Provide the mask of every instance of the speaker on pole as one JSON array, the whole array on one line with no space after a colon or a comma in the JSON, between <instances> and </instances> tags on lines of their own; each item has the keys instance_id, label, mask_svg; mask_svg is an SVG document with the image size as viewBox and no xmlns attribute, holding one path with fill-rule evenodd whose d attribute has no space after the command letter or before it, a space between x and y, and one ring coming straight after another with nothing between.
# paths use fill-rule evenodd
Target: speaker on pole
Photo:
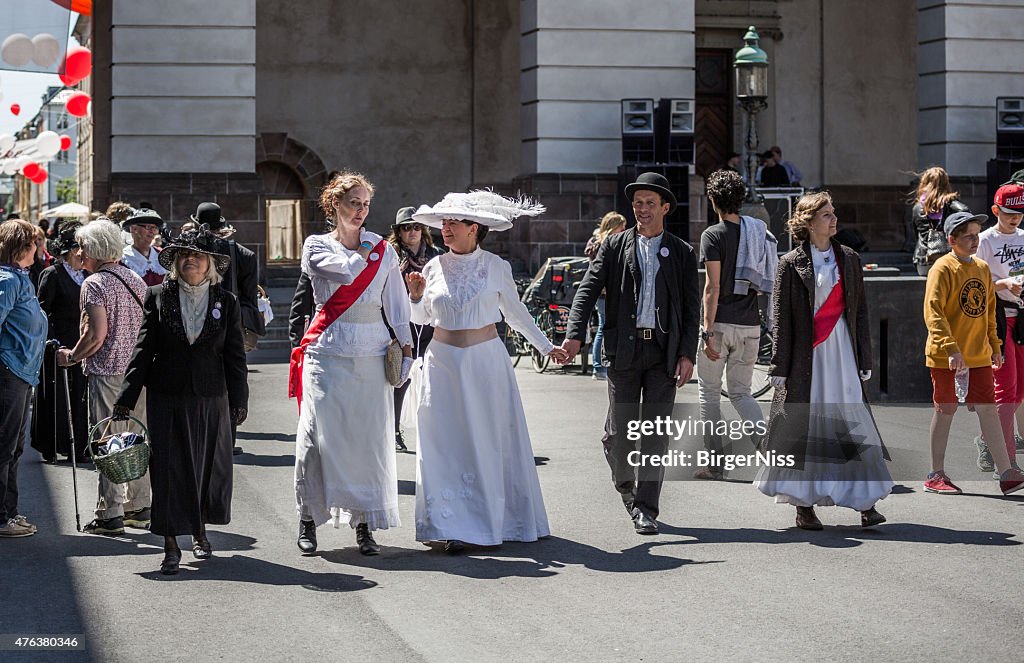
<instances>
[{"instance_id":1,"label":"speaker on pole","mask_svg":"<svg viewBox=\"0 0 1024 663\"><path fill-rule=\"evenodd\" d=\"M684 164L692 164L694 160L694 101L687 99L673 99L663 98L659 100L655 114L656 154L655 161L659 163L679 165Z\"/></svg>"}]
</instances>

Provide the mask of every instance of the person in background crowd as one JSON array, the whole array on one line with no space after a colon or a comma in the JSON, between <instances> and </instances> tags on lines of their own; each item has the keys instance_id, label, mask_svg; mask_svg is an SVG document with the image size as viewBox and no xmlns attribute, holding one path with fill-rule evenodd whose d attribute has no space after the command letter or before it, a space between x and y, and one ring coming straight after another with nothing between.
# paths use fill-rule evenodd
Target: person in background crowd
<instances>
[{"instance_id":1,"label":"person in background crowd","mask_svg":"<svg viewBox=\"0 0 1024 663\"><path fill-rule=\"evenodd\" d=\"M791 185L788 172L782 165L778 164L775 153L769 150L761 154L762 164L759 174L759 182L761 187L787 187Z\"/></svg>"},{"instance_id":2,"label":"person in background crowd","mask_svg":"<svg viewBox=\"0 0 1024 663\"><path fill-rule=\"evenodd\" d=\"M585 247L584 252L587 258L593 263L603 242L610 236L622 232L626 229L627 221L624 216L616 212L608 212L602 218ZM603 291L595 305L598 320L597 331L592 341L592 354L593 380L607 380L607 364L602 354L604 333L606 300L606 296Z\"/></svg>"},{"instance_id":3,"label":"person in background crowd","mask_svg":"<svg viewBox=\"0 0 1024 663\"><path fill-rule=\"evenodd\" d=\"M925 348L926 364L930 370L933 384L934 413L930 429L931 463L932 469L924 483L924 491L939 494L962 494L961 489L953 483L944 470L944 460L950 429L960 395L976 413L998 475L1000 490L1007 495L1024 488L1024 474L1011 465L995 405L993 370L1002 366L1001 344L997 332L996 296L988 264L974 256L978 248L982 224L987 220L987 215L956 211L944 221L944 231L952 251L937 260L928 274L923 311L928 334ZM957 381L963 393L957 394Z\"/></svg>"},{"instance_id":4,"label":"person in background crowd","mask_svg":"<svg viewBox=\"0 0 1024 663\"><path fill-rule=\"evenodd\" d=\"M84 266L92 274L83 281L81 296L82 314L79 339L72 349L63 348L58 351L58 365L69 366L82 362L88 379L88 405L90 426L111 416L117 398L121 392L125 375L143 319L143 300L146 295L146 285L140 277L120 263L124 247L121 228L109 220L99 219L80 227L75 235ZM147 530L150 524L151 489L148 472L139 479L123 484L114 484L100 473L95 518L83 530L88 533L110 535L123 533L125 525ZM146 416L144 402L134 416L146 425Z\"/></svg>"},{"instance_id":5,"label":"person in background crowd","mask_svg":"<svg viewBox=\"0 0 1024 663\"><path fill-rule=\"evenodd\" d=\"M403 207L397 211L395 224L387 240L395 249L399 257L403 277L414 272L419 273L430 260L444 252L435 246L428 228L413 219L414 207ZM413 359L423 357L433 336L434 328L429 325L410 322L413 341ZM400 424L403 402L411 381L395 388L395 442L397 451L407 451Z\"/></svg>"},{"instance_id":6,"label":"person in background crowd","mask_svg":"<svg viewBox=\"0 0 1024 663\"><path fill-rule=\"evenodd\" d=\"M418 441L416 505L416 539L421 542L444 541L446 553L455 554L466 544L497 546L506 541L532 542L551 534L519 390L506 348L494 325L502 318L541 352L561 363L566 354L544 335L519 297L509 262L479 247L487 233L512 229L512 220L524 215L537 216L546 208L523 199L508 199L489 191L449 193L435 206L421 206L412 217L416 222L439 229L449 251L429 262L421 273L412 272L406 277L415 322L435 327L434 340L425 356L420 406L417 413Z\"/></svg>"},{"instance_id":7,"label":"person in background crowd","mask_svg":"<svg viewBox=\"0 0 1024 663\"><path fill-rule=\"evenodd\" d=\"M657 535L664 467L647 465L638 467L630 463L630 454L637 450L637 442L628 438L626 419L637 417L642 406L645 419L671 416L677 389L689 382L696 354L700 304L697 259L692 246L665 230L665 218L674 211L678 203L664 175L646 171L624 189L636 216L636 226L605 240L588 270L574 298L563 347L570 362L579 351L592 310L603 290L607 296L603 354L608 359L608 407L602 444L612 475L612 481L638 535ZM639 441L640 460L667 452L669 440L665 435L649 435Z\"/></svg>"},{"instance_id":8,"label":"person in background crowd","mask_svg":"<svg viewBox=\"0 0 1024 663\"><path fill-rule=\"evenodd\" d=\"M167 272L159 262L159 250L154 246L154 242L163 224L163 220L156 211L148 208L139 208L121 224L122 229L127 230L132 238L132 243L124 248L121 263L142 278L147 286L157 285L163 281Z\"/></svg>"},{"instance_id":9,"label":"person in background crowd","mask_svg":"<svg viewBox=\"0 0 1024 663\"><path fill-rule=\"evenodd\" d=\"M108 206L104 216L111 221L120 226L135 212L135 209L127 203L121 201L117 201Z\"/></svg>"},{"instance_id":10,"label":"person in background crowd","mask_svg":"<svg viewBox=\"0 0 1024 663\"><path fill-rule=\"evenodd\" d=\"M959 194L952 189L948 175L944 169L936 166L927 169L920 174L918 186L911 195L912 210L911 215L916 237L913 259L919 275L926 277L933 263L948 252L950 248L943 227L944 221L951 213L968 211L967 206L958 200Z\"/></svg>"},{"instance_id":11,"label":"person in background crowd","mask_svg":"<svg viewBox=\"0 0 1024 663\"><path fill-rule=\"evenodd\" d=\"M323 189L319 204L337 222L332 232L306 237L302 254L302 271L310 276L317 310L310 332L293 352L289 376L289 395L298 398L300 410L296 439L295 497L299 521L298 548L307 555L317 549L316 527L331 521L336 528L346 524L355 530L358 548L362 555L378 555L381 551L371 532L400 526L393 417L393 387L385 377L384 358L391 339L389 326L403 349L401 385L412 365L409 300L395 250L380 236L363 229L374 189L362 174L346 171L335 176Z\"/></svg>"},{"instance_id":12,"label":"person in background crowd","mask_svg":"<svg viewBox=\"0 0 1024 663\"><path fill-rule=\"evenodd\" d=\"M762 465L753 485L778 503L795 505L797 528L820 531L823 526L814 510L816 506L841 506L859 511L861 527L874 527L887 521L874 505L890 493L894 485L885 462L888 456L868 406L863 383L870 379L872 362L868 312L864 291L863 273L859 254L835 240L838 221L829 192L820 192L802 196L787 224L796 247L780 259L774 289L774 351L769 372L776 391L772 404L766 448L781 458L792 457L793 465Z\"/></svg>"},{"instance_id":13,"label":"person in background crowd","mask_svg":"<svg viewBox=\"0 0 1024 663\"><path fill-rule=\"evenodd\" d=\"M215 249L220 254L227 255L230 259L228 270L224 275L220 286L237 297L241 308L241 318L246 353L256 348L259 338L266 334L265 323L258 304L258 267L255 254L249 249L231 238L236 232L233 226L228 225L222 214L221 207L214 202L203 202L198 205L194 214L189 218L199 229L205 224L217 238ZM237 443L237 434L233 426L233 451L235 455L241 454L243 450Z\"/></svg>"},{"instance_id":14,"label":"person in background crowd","mask_svg":"<svg viewBox=\"0 0 1024 663\"><path fill-rule=\"evenodd\" d=\"M782 150L778 145L770 147L770 151L774 154L777 164L782 166L786 170L790 185L796 187L801 186L802 174L792 163L782 158Z\"/></svg>"},{"instance_id":15,"label":"person in background crowd","mask_svg":"<svg viewBox=\"0 0 1024 663\"><path fill-rule=\"evenodd\" d=\"M152 444L151 479L153 490L151 532L164 536L164 556L160 571L166 575L177 574L181 553L175 536L191 534L193 555L200 560L213 556L205 525L230 523L232 486L232 422L236 427L246 419L248 404L247 374L237 298L219 286L220 277L228 268L228 258L213 251L217 239L207 232L194 231L182 234L160 254L160 262L168 272L168 280L148 290L144 319L114 412L116 417L125 418L137 406L145 387Z\"/></svg>"},{"instance_id":16,"label":"person in background crowd","mask_svg":"<svg viewBox=\"0 0 1024 663\"><path fill-rule=\"evenodd\" d=\"M34 287L38 288L39 279L43 271L53 263L52 256L47 252L46 245L46 236L42 228L38 226L33 226L33 230L36 250L32 264L29 268L29 275Z\"/></svg>"},{"instance_id":17,"label":"person in background crowd","mask_svg":"<svg viewBox=\"0 0 1024 663\"><path fill-rule=\"evenodd\" d=\"M1024 284L1024 231L1020 227L1024 212L1024 185L1010 182L997 189L991 211L997 219L997 224L981 233L976 256L989 266L996 295L998 333L1003 345L1003 365L994 371L995 401L1011 465L1017 467L1016 454L1019 447L1014 431L1016 417L1024 400L1024 322L1020 322L1022 284ZM974 439L979 451L978 468L991 473L994 469L992 457L984 438L979 436Z\"/></svg>"},{"instance_id":18,"label":"person in background crowd","mask_svg":"<svg viewBox=\"0 0 1024 663\"><path fill-rule=\"evenodd\" d=\"M76 458L78 462L84 462L88 431L86 394L87 380L79 364L62 371L55 366L56 349L48 347L42 375L41 386L37 388L32 445L49 462L54 462L59 454L71 455L64 381L66 376L71 403ZM49 319L49 338L58 342L59 346L70 347L75 345L79 336L81 286L88 274L84 267L75 235L82 224L74 222L61 225L57 237L50 242L50 249L57 262L42 272L38 292L39 303Z\"/></svg>"},{"instance_id":19,"label":"person in background crowd","mask_svg":"<svg viewBox=\"0 0 1024 663\"><path fill-rule=\"evenodd\" d=\"M33 387L38 383L43 357L48 325L26 270L34 261L37 249L35 241L37 227L20 219L0 223L0 539L30 536L38 529L19 511L18 470L25 442L25 431L29 425L29 411Z\"/></svg>"},{"instance_id":20,"label":"person in background crowd","mask_svg":"<svg viewBox=\"0 0 1024 663\"><path fill-rule=\"evenodd\" d=\"M289 338L292 348L298 347L307 329L309 322L315 313L315 307L312 286L309 276L305 272L301 272L299 277L289 310Z\"/></svg>"},{"instance_id":21,"label":"person in background crowd","mask_svg":"<svg viewBox=\"0 0 1024 663\"><path fill-rule=\"evenodd\" d=\"M763 422L761 410L751 393L751 381L760 346L761 320L758 299L758 293L771 294L777 269L777 242L762 220L738 214L748 191L739 173L721 169L707 178L707 194L713 210L721 220L703 231L700 241L700 259L706 271L702 310L703 318L697 360L698 392L701 420L711 422L722 422L721 401L723 371L727 382L729 398L743 421L754 425ZM715 463L696 470L694 477L700 479L721 479L724 471ZM724 451L720 435L705 434L705 448L720 457Z\"/></svg>"}]
</instances>

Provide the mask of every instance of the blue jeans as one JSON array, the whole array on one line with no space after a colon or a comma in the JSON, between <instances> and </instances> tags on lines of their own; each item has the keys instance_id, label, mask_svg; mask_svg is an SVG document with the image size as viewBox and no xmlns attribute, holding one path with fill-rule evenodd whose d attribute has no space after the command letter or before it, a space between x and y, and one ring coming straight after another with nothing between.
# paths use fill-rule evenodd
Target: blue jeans
<instances>
[{"instance_id":1,"label":"blue jeans","mask_svg":"<svg viewBox=\"0 0 1024 663\"><path fill-rule=\"evenodd\" d=\"M595 373L605 375L607 374L607 369L603 366L601 354L603 339L603 327L605 322L606 310L606 300L604 296L598 298L595 308L597 312L598 320L597 330L592 342L592 361Z\"/></svg>"}]
</instances>

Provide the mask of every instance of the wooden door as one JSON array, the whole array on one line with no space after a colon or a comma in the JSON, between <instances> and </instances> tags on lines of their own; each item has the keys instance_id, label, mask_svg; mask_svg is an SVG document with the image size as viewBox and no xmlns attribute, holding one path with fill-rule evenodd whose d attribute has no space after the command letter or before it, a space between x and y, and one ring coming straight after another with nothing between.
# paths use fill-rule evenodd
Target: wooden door
<instances>
[{"instance_id":1,"label":"wooden door","mask_svg":"<svg viewBox=\"0 0 1024 663\"><path fill-rule=\"evenodd\" d=\"M732 71L731 62L734 55L730 49L697 49L695 73L696 114L695 121L695 173L706 178L710 173L725 166L729 154L733 151L732 132Z\"/></svg>"}]
</instances>

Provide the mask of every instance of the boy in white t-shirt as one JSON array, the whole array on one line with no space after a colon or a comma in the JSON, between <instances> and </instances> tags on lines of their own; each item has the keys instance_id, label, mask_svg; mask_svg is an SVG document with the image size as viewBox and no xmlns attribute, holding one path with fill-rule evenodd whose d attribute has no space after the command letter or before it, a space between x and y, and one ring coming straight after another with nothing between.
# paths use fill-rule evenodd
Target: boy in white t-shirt
<instances>
[{"instance_id":1,"label":"boy in white t-shirt","mask_svg":"<svg viewBox=\"0 0 1024 663\"><path fill-rule=\"evenodd\" d=\"M1024 338L1023 330L1014 331L1018 324L1024 325L1021 310L1021 294L1024 281L1024 230L1019 227L1024 216L1024 185L1012 181L1000 187L995 194L991 213L998 218L997 225L981 233L977 256L989 265L996 292L997 302L1005 314L1004 362L1001 368L994 371L995 400L1010 460L1014 467L1016 450L1014 430L1015 418L1019 411L1024 419L1024 408L1019 408L1024 399L1024 345L1016 342L1015 337ZM976 440L979 451L978 467L984 471L992 471L992 460L984 440L979 436Z\"/></svg>"}]
</instances>

